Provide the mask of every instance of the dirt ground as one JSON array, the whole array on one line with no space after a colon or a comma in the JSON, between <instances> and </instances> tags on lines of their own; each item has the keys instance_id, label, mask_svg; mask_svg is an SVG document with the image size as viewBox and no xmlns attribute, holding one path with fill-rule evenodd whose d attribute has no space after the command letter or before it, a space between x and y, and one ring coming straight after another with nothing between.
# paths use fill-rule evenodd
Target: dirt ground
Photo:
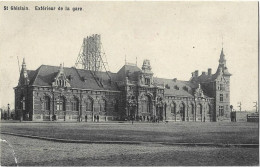
<instances>
[{"instance_id":1,"label":"dirt ground","mask_svg":"<svg viewBox=\"0 0 260 167\"><path fill-rule=\"evenodd\" d=\"M66 123L62 122L58 123L53 122L43 123L27 123L4 123L0 124L1 128L1 132L5 132L45 137L64 139L79 140L102 141L132 141L155 142L182 143L203 143L232 144L259 144L258 131L258 123L249 123L245 122L241 123L235 122L209 122L205 123L199 122L180 122L164 124L166 123L134 123L134 126L130 123L87 123L83 122L79 123Z\"/></svg>"},{"instance_id":2,"label":"dirt ground","mask_svg":"<svg viewBox=\"0 0 260 167\"><path fill-rule=\"evenodd\" d=\"M15 165L23 166L169 166L207 166L212 165L216 166L221 165L233 165L237 166L246 165L259 165L259 149L253 148L227 147L229 148L205 147L167 146L154 144L144 145L109 144L87 144L65 143L60 143L35 139L31 139L23 137L19 137L8 135L1 135L1 139L6 140L13 148L15 155L13 156L12 148L5 142L1 140L1 166L17 166ZM15 156L17 158L18 164L15 163L14 158Z\"/></svg>"}]
</instances>

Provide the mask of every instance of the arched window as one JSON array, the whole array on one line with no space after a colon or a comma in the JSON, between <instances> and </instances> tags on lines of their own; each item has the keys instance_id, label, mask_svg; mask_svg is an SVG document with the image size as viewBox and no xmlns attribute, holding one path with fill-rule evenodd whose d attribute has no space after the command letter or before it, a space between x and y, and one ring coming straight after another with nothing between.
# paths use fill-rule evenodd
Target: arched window
<instances>
[{"instance_id":1,"label":"arched window","mask_svg":"<svg viewBox=\"0 0 260 167\"><path fill-rule=\"evenodd\" d=\"M172 114L176 114L176 105L173 101L173 103L171 103L170 107L171 105L171 112Z\"/></svg>"},{"instance_id":2,"label":"arched window","mask_svg":"<svg viewBox=\"0 0 260 167\"><path fill-rule=\"evenodd\" d=\"M142 112L145 112L150 113L150 98L148 96L144 95L141 100L141 104Z\"/></svg>"},{"instance_id":3,"label":"arched window","mask_svg":"<svg viewBox=\"0 0 260 167\"><path fill-rule=\"evenodd\" d=\"M202 114L202 108L201 104L198 104L197 107L197 113Z\"/></svg>"},{"instance_id":4,"label":"arched window","mask_svg":"<svg viewBox=\"0 0 260 167\"><path fill-rule=\"evenodd\" d=\"M102 99L101 98L99 105L100 103L100 111L102 112L106 112L106 100Z\"/></svg>"},{"instance_id":5,"label":"arched window","mask_svg":"<svg viewBox=\"0 0 260 167\"><path fill-rule=\"evenodd\" d=\"M119 108L119 105L118 100L115 100L114 105L114 111L117 112L118 112Z\"/></svg>"},{"instance_id":6,"label":"arched window","mask_svg":"<svg viewBox=\"0 0 260 167\"><path fill-rule=\"evenodd\" d=\"M185 113L185 106L182 102L180 105L180 113L182 117Z\"/></svg>"},{"instance_id":7,"label":"arched window","mask_svg":"<svg viewBox=\"0 0 260 167\"><path fill-rule=\"evenodd\" d=\"M66 105L65 98L63 96L59 96L56 103L57 104L56 107L58 108L55 108L59 111L65 111L66 109Z\"/></svg>"},{"instance_id":8,"label":"arched window","mask_svg":"<svg viewBox=\"0 0 260 167\"><path fill-rule=\"evenodd\" d=\"M207 113L208 114L212 113L211 112L211 108L210 104L208 104Z\"/></svg>"},{"instance_id":9,"label":"arched window","mask_svg":"<svg viewBox=\"0 0 260 167\"><path fill-rule=\"evenodd\" d=\"M191 114L194 114L194 104L192 102L190 105Z\"/></svg>"},{"instance_id":10,"label":"arched window","mask_svg":"<svg viewBox=\"0 0 260 167\"><path fill-rule=\"evenodd\" d=\"M24 95L22 98L22 110L25 110L25 103L26 101Z\"/></svg>"},{"instance_id":11,"label":"arched window","mask_svg":"<svg viewBox=\"0 0 260 167\"><path fill-rule=\"evenodd\" d=\"M89 98L88 98L86 102L86 111L93 111L93 100Z\"/></svg>"},{"instance_id":12,"label":"arched window","mask_svg":"<svg viewBox=\"0 0 260 167\"><path fill-rule=\"evenodd\" d=\"M48 96L44 96L43 99L43 107L42 105L43 109L44 110L48 110L49 112L50 108L50 98Z\"/></svg>"},{"instance_id":13,"label":"arched window","mask_svg":"<svg viewBox=\"0 0 260 167\"><path fill-rule=\"evenodd\" d=\"M78 99L74 97L71 102L72 110L73 111L79 111L79 103Z\"/></svg>"}]
</instances>

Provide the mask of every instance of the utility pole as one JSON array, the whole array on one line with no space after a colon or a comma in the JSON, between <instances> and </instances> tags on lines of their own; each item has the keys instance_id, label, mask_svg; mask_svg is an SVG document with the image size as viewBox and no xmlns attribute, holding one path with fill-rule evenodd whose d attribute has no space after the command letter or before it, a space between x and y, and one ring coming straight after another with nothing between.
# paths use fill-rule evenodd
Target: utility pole
<instances>
[{"instance_id":1,"label":"utility pole","mask_svg":"<svg viewBox=\"0 0 260 167\"><path fill-rule=\"evenodd\" d=\"M238 102L238 106L240 109L240 113L241 111L241 102Z\"/></svg>"},{"instance_id":2,"label":"utility pole","mask_svg":"<svg viewBox=\"0 0 260 167\"><path fill-rule=\"evenodd\" d=\"M256 100L255 102L252 103L255 103L255 106L252 106L256 108L256 114L258 110L257 111L258 108L258 104Z\"/></svg>"}]
</instances>

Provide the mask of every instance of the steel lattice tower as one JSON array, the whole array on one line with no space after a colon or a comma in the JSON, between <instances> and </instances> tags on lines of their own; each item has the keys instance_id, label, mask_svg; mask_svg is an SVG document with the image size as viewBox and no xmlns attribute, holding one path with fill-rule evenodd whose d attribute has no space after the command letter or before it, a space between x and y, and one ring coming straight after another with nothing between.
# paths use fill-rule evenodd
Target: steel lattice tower
<instances>
[{"instance_id":1,"label":"steel lattice tower","mask_svg":"<svg viewBox=\"0 0 260 167\"><path fill-rule=\"evenodd\" d=\"M88 36L88 37L83 39L83 43L80 50L75 66L78 68L89 70L95 73L96 72L105 70L106 72L107 70L107 62L104 62L103 59L107 60L104 52L102 52L102 46L101 39L100 35L96 34L92 34L94 35Z\"/></svg>"}]
</instances>

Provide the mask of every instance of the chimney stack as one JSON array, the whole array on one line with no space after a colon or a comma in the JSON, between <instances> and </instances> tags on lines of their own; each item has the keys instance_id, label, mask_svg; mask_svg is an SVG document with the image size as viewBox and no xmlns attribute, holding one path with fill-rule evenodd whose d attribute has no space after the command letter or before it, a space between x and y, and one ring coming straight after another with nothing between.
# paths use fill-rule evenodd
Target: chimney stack
<instances>
[{"instance_id":1,"label":"chimney stack","mask_svg":"<svg viewBox=\"0 0 260 167\"><path fill-rule=\"evenodd\" d=\"M212 69L210 68L208 68L208 75L212 75Z\"/></svg>"},{"instance_id":2,"label":"chimney stack","mask_svg":"<svg viewBox=\"0 0 260 167\"><path fill-rule=\"evenodd\" d=\"M206 71L205 73L203 70L202 75L206 75Z\"/></svg>"}]
</instances>

